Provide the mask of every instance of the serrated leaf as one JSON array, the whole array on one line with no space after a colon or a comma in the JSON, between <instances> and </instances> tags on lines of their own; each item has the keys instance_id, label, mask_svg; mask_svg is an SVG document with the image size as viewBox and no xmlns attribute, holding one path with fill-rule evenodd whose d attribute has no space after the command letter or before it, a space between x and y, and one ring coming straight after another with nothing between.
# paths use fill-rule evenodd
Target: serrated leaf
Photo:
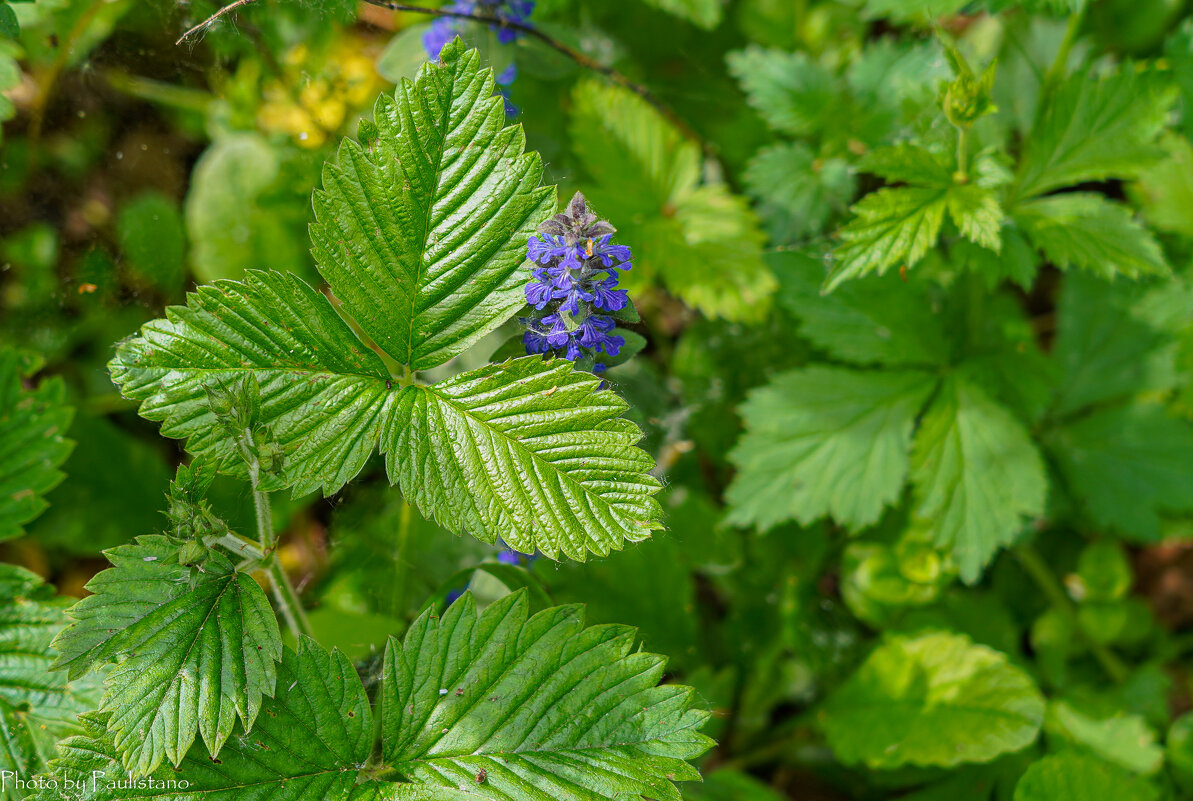
<instances>
[{"instance_id":1,"label":"serrated leaf","mask_svg":"<svg viewBox=\"0 0 1193 801\"><path fill-rule=\"evenodd\" d=\"M882 189L868 195L852 208L857 217L839 231L840 245L833 251L833 265L824 285L824 292L831 291L844 281L874 272L881 275L894 266L913 266L935 245L941 229L950 191L944 187L902 187Z\"/></svg>"},{"instance_id":2,"label":"serrated leaf","mask_svg":"<svg viewBox=\"0 0 1193 801\"><path fill-rule=\"evenodd\" d=\"M841 158L820 159L803 143L784 143L763 148L750 161L743 176L744 183L749 194L763 202L762 217L768 217L767 204L782 210L788 218L783 223L770 226L772 231L779 230L784 236L772 233L772 238L786 240L821 231L833 216L844 213L856 191L856 180L850 165Z\"/></svg>"},{"instance_id":3,"label":"serrated leaf","mask_svg":"<svg viewBox=\"0 0 1193 801\"><path fill-rule=\"evenodd\" d=\"M868 372L843 368L815 366L781 374L765 386L753 392L741 409L747 431L729 457L739 470L726 494L732 509L728 519L733 524L767 529L792 518L805 525L827 515L854 530L876 522L885 507L896 501L903 487L908 467L908 452L915 420L937 381L931 374L911 371Z\"/></svg>"},{"instance_id":4,"label":"serrated leaf","mask_svg":"<svg viewBox=\"0 0 1193 801\"><path fill-rule=\"evenodd\" d=\"M837 87L833 74L801 52L787 52L753 46L730 53L726 58L730 71L742 85L750 103L774 129L797 137L816 133L832 124L837 100Z\"/></svg>"},{"instance_id":5,"label":"serrated leaf","mask_svg":"<svg viewBox=\"0 0 1193 801\"><path fill-rule=\"evenodd\" d=\"M247 801L267 798L273 801L378 801L376 782L357 785L357 774L371 752L373 740L372 716L367 696L350 661L337 651L329 653L305 636L297 643L297 652L285 649L277 669L277 691L273 698L266 699L252 730L231 739L215 760L196 744L177 768L162 766L140 785L130 785L104 713L85 717L86 733L63 741L60 758L53 763L53 775L79 782L74 791L46 790L34 797L36 801L129 801L133 799L169 799L173 801Z\"/></svg>"},{"instance_id":6,"label":"serrated leaf","mask_svg":"<svg viewBox=\"0 0 1193 801\"><path fill-rule=\"evenodd\" d=\"M644 0L648 4L681 18L685 19L705 29L715 28L720 22L723 14L722 5L722 0Z\"/></svg>"},{"instance_id":7,"label":"serrated leaf","mask_svg":"<svg viewBox=\"0 0 1193 801\"><path fill-rule=\"evenodd\" d=\"M1141 71L1129 64L1101 79L1087 71L1072 75L1045 106L1043 116L1027 138L1012 195L1020 199L1035 197L1059 188L1089 181L1135 177L1140 171L1156 161L1162 153L1153 143L1163 126L1175 95L1165 78L1154 70Z\"/></svg>"},{"instance_id":8,"label":"serrated leaf","mask_svg":"<svg viewBox=\"0 0 1193 801\"><path fill-rule=\"evenodd\" d=\"M916 498L915 517L933 533L937 545L950 551L964 580L972 584L999 549L1014 542L1029 517L1043 514L1047 485L1042 459L1026 429L1009 411L988 397L982 390L965 379L954 376L947 379L920 424L912 458L912 477Z\"/></svg>"},{"instance_id":9,"label":"serrated leaf","mask_svg":"<svg viewBox=\"0 0 1193 801\"><path fill-rule=\"evenodd\" d=\"M478 54L457 41L445 46L437 62L425 64L416 83L403 80L392 99L382 95L373 112L381 136L367 149L349 139L341 145L336 161L325 165L322 190L314 193L315 222L311 226L312 251L320 271L348 312L370 337L396 361L418 371L442 364L509 319L524 303L526 241L554 209L554 190L539 186L543 167L537 152L525 153L521 126L505 127L505 112L490 70L480 70Z\"/></svg>"},{"instance_id":10,"label":"serrated leaf","mask_svg":"<svg viewBox=\"0 0 1193 801\"><path fill-rule=\"evenodd\" d=\"M709 714L695 707L692 688L673 685L657 686L664 673L665 658L633 649L635 630L622 626L583 627L582 607L554 607L529 618L524 591L501 598L478 616L471 594L466 594L438 618L423 614L400 643L392 639L386 652L382 707L384 761L411 782L445 788L474 789L481 798L535 801L560 798L611 799L642 795L662 801L681 801L673 782L698 780L700 774L686 762L701 755L713 742L698 732Z\"/></svg>"},{"instance_id":11,"label":"serrated leaf","mask_svg":"<svg viewBox=\"0 0 1193 801\"><path fill-rule=\"evenodd\" d=\"M988 762L999 756L1026 748L1036 739L1045 715L1044 700L1031 678L1023 670L1008 663L1004 654L976 644L963 635L941 632L912 636L890 636L872 653L854 675L826 701L819 720L837 757L847 764L861 763L880 770L906 765L952 767L963 763Z\"/></svg>"},{"instance_id":12,"label":"serrated leaf","mask_svg":"<svg viewBox=\"0 0 1193 801\"><path fill-rule=\"evenodd\" d=\"M1118 801L1158 801L1161 797L1159 791L1145 780L1099 759L1073 752L1063 752L1042 759L1032 764L1022 776L1015 788L1014 801L1085 801L1102 798Z\"/></svg>"},{"instance_id":13,"label":"serrated leaf","mask_svg":"<svg viewBox=\"0 0 1193 801\"><path fill-rule=\"evenodd\" d=\"M1017 206L1013 216L1032 244L1060 269L1076 266L1109 280L1119 273L1134 279L1143 275L1167 275L1170 270L1159 243L1147 229L1135 220L1125 206L1111 202L1099 195L1087 193L1069 193L1032 200Z\"/></svg>"},{"instance_id":14,"label":"serrated leaf","mask_svg":"<svg viewBox=\"0 0 1193 801\"><path fill-rule=\"evenodd\" d=\"M950 347L939 305L934 303L927 285L919 281L903 281L895 276L874 276L847 283L825 297L819 293L826 273L823 261L798 252L774 254L770 259L781 282L778 302L799 319L801 334L834 358L862 365L872 364L927 366L948 363Z\"/></svg>"},{"instance_id":15,"label":"serrated leaf","mask_svg":"<svg viewBox=\"0 0 1193 801\"><path fill-rule=\"evenodd\" d=\"M43 496L60 483L65 476L58 468L68 457L74 444L65 437L73 415L73 409L65 404L65 391L61 379L54 378L43 380L36 389L25 390L22 377L29 371L22 354L14 349L0 347L0 541L21 536L24 532L23 525L37 517L48 506Z\"/></svg>"},{"instance_id":16,"label":"serrated leaf","mask_svg":"<svg viewBox=\"0 0 1193 801\"><path fill-rule=\"evenodd\" d=\"M238 719L249 729L260 710L263 696L272 694L282 646L276 618L260 586L249 576L236 570L226 555L212 551L199 572L178 562L178 547L163 536L151 535L105 552L114 567L97 574L86 586L93 593L68 611L73 621L55 638L54 647L60 652L53 668L66 669L73 680L109 662L115 665L106 675L102 710L108 714L107 726L124 768L136 776L150 775L166 759L178 766L200 732L212 758L219 754Z\"/></svg>"},{"instance_id":17,"label":"serrated leaf","mask_svg":"<svg viewBox=\"0 0 1193 801\"><path fill-rule=\"evenodd\" d=\"M296 496L320 488L329 495L355 476L376 447L383 412L390 400L388 371L377 354L364 346L324 296L293 275L253 271L242 282L222 281L189 294L186 306L168 307L166 317L146 324L138 336L121 344L108 369L124 396L140 402L140 415L162 423L163 435L187 439L187 449L194 455L211 458L225 472L246 476L243 462L210 411L206 388L211 385L232 387L245 372L251 374L261 387L261 423L268 425L273 438L285 451L281 486L293 486Z\"/></svg>"},{"instance_id":18,"label":"serrated leaf","mask_svg":"<svg viewBox=\"0 0 1193 801\"><path fill-rule=\"evenodd\" d=\"M1187 212L1193 205L1193 143L1183 136L1173 134L1162 140L1168 157L1155 165L1142 171L1132 193L1139 202L1142 215L1152 227L1193 238L1193 216Z\"/></svg>"},{"instance_id":19,"label":"serrated leaf","mask_svg":"<svg viewBox=\"0 0 1193 801\"><path fill-rule=\"evenodd\" d=\"M900 143L893 146L877 148L862 156L857 166L860 171L878 175L890 183L904 183L916 186L939 187L952 183L954 170L947 154L930 150L908 143Z\"/></svg>"},{"instance_id":20,"label":"serrated leaf","mask_svg":"<svg viewBox=\"0 0 1193 801\"><path fill-rule=\"evenodd\" d=\"M1136 403L1103 409L1065 424L1048 433L1045 441L1061 472L1079 510L1097 524L1139 540L1156 541L1160 536L1160 514L1193 512L1193 463L1188 457L1193 451L1193 428L1185 421L1167 415L1162 407L1149 404Z\"/></svg>"},{"instance_id":21,"label":"serrated leaf","mask_svg":"<svg viewBox=\"0 0 1193 801\"><path fill-rule=\"evenodd\" d=\"M964 237L974 243L997 253L1002 250L1001 230L1004 213L992 190L974 184L967 184L952 187L948 194L947 204L950 216Z\"/></svg>"},{"instance_id":22,"label":"serrated leaf","mask_svg":"<svg viewBox=\"0 0 1193 801\"><path fill-rule=\"evenodd\" d=\"M501 537L510 547L527 554L538 550L555 559L561 554L582 561L591 553L604 555L630 541L640 541L661 526L661 509L653 496L661 486L650 474L654 461L636 445L642 435L636 425L620 416L628 406L612 392L598 389L600 380L562 360L547 362L538 357L524 357L461 374L438 385L407 387L397 398L385 422L382 438L390 478L423 513L454 533L465 531L490 543Z\"/></svg>"},{"instance_id":23,"label":"serrated leaf","mask_svg":"<svg viewBox=\"0 0 1193 801\"><path fill-rule=\"evenodd\" d=\"M51 641L67 621L63 611L73 600L54 597L53 590L34 574L14 565L0 564L0 681L0 730L4 745L0 750L0 771L7 775L0 785L0 801L14 801L25 797L26 792L16 787L12 777L27 779L47 769L47 758L54 753L56 741L79 731L77 716L94 708L99 700L99 681L93 678L69 680L62 674L49 672L54 653L50 647Z\"/></svg>"}]
</instances>

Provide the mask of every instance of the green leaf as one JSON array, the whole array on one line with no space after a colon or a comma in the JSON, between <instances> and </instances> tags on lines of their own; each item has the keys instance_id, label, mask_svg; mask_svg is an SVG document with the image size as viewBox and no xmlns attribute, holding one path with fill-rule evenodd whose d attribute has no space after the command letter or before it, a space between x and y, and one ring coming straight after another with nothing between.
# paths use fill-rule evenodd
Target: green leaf
<instances>
[{"instance_id":1,"label":"green leaf","mask_svg":"<svg viewBox=\"0 0 1193 801\"><path fill-rule=\"evenodd\" d=\"M183 223L175 203L160 193L149 190L122 207L117 219L117 234L127 267L141 279L167 292L178 292L185 275L184 259L186 246Z\"/></svg>"},{"instance_id":2,"label":"green leaf","mask_svg":"<svg viewBox=\"0 0 1193 801\"><path fill-rule=\"evenodd\" d=\"M207 386L235 386L239 377L250 373L261 386L261 422L268 425L273 438L285 451L282 486L293 486L296 496L321 488L329 495L357 474L376 447L384 412L391 400L389 373L377 355L363 345L325 297L295 276L271 272L249 272L243 282L220 281L188 295L188 306L169 307L166 318L145 324L139 336L122 343L108 368L124 396L140 402L140 415L162 423L163 435L186 439L190 453L213 459L223 471L246 476L242 458L222 433L208 404Z\"/></svg>"},{"instance_id":3,"label":"green leaf","mask_svg":"<svg viewBox=\"0 0 1193 801\"><path fill-rule=\"evenodd\" d=\"M726 58L730 71L742 85L749 102L775 130L796 136L815 134L833 124L837 89L833 75L802 52L786 52L753 45L743 50L731 52Z\"/></svg>"},{"instance_id":4,"label":"green leaf","mask_svg":"<svg viewBox=\"0 0 1193 801\"><path fill-rule=\"evenodd\" d=\"M1092 717L1066 701L1054 700L1049 703L1044 729L1050 736L1087 750L1099 758L1141 775L1151 775L1160 770L1164 760L1164 749L1156 743L1156 735L1141 716L1120 714L1103 719Z\"/></svg>"},{"instance_id":5,"label":"green leaf","mask_svg":"<svg viewBox=\"0 0 1193 801\"><path fill-rule=\"evenodd\" d=\"M898 22L913 22L930 23L939 17L956 13L967 4L967 0L868 0L863 11L867 17L887 17Z\"/></svg>"},{"instance_id":6,"label":"green leaf","mask_svg":"<svg viewBox=\"0 0 1193 801\"><path fill-rule=\"evenodd\" d=\"M964 580L972 584L999 549L1014 542L1024 527L1026 518L1043 514L1047 485L1042 459L1025 427L1005 408L991 399L976 385L956 376L948 378L925 415L917 434L912 461L912 477L916 498L915 517L934 534L937 545L950 550Z\"/></svg>"},{"instance_id":7,"label":"green leaf","mask_svg":"<svg viewBox=\"0 0 1193 801\"><path fill-rule=\"evenodd\" d=\"M826 274L823 261L799 252L787 252L770 257L783 286L778 296L779 302L800 320L800 333L832 357L857 364L931 366L947 363L951 349L938 303L933 303L928 284L921 281L902 281L896 276L875 276L847 283L825 297L819 291Z\"/></svg>"},{"instance_id":8,"label":"green leaf","mask_svg":"<svg viewBox=\"0 0 1193 801\"><path fill-rule=\"evenodd\" d=\"M351 139L343 141L336 160L325 165L322 190L314 193L315 222L310 226L313 254L320 271L355 322L391 357L416 371L442 364L506 321L524 304L526 241L554 209L554 189L539 186L543 168L537 152L525 153L521 126L506 127L503 100L494 94L493 72L479 68L479 55L456 41L444 47L438 61L424 66L416 83L402 81L392 98L381 96L373 112L381 136L367 149Z\"/></svg>"},{"instance_id":9,"label":"green leaf","mask_svg":"<svg viewBox=\"0 0 1193 801\"><path fill-rule=\"evenodd\" d=\"M1118 801L1160 801L1160 793L1146 781L1102 760L1070 751L1045 757L1031 765L1015 787L1014 801L1086 801L1103 798Z\"/></svg>"},{"instance_id":10,"label":"green leaf","mask_svg":"<svg viewBox=\"0 0 1193 801\"><path fill-rule=\"evenodd\" d=\"M949 189L944 187L904 187L882 189L868 195L851 208L857 217L838 232L842 243L834 250L832 268L824 283L824 291L829 292L846 280L875 272L882 276L891 266L914 266L936 244L949 202Z\"/></svg>"},{"instance_id":11,"label":"green leaf","mask_svg":"<svg viewBox=\"0 0 1193 801\"><path fill-rule=\"evenodd\" d=\"M5 2L0 2L0 36L4 36L12 39L17 39L20 35L20 26L15 12L9 4Z\"/></svg>"},{"instance_id":12,"label":"green leaf","mask_svg":"<svg viewBox=\"0 0 1193 801\"><path fill-rule=\"evenodd\" d=\"M1154 70L1141 71L1129 64L1108 76L1098 77L1087 71L1073 75L1063 84L1052 101L1045 104L1043 117L1028 137L1011 195L1020 199L1035 197L1059 188L1085 182L1134 177L1163 154L1153 143L1163 126L1176 94L1163 75Z\"/></svg>"},{"instance_id":13,"label":"green leaf","mask_svg":"<svg viewBox=\"0 0 1193 801\"><path fill-rule=\"evenodd\" d=\"M67 670L72 680L106 663L115 663L105 680L106 692L100 709L110 715L106 723L123 766L133 775L148 776L166 759L178 766L200 732L212 758L219 754L239 717L247 730L260 712L263 696L272 694L282 647L276 619L261 587L249 576L236 570L226 555L212 551L199 572L179 563L178 546L155 534L105 552L114 567L97 574L86 586L93 593L68 610L73 622L53 641L59 655L53 667Z\"/></svg>"},{"instance_id":14,"label":"green leaf","mask_svg":"<svg viewBox=\"0 0 1193 801\"><path fill-rule=\"evenodd\" d=\"M767 203L782 210L790 219L786 222L790 227L778 227L783 233L782 239L797 238L822 231L831 218L844 213L856 191L856 179L848 162L838 158L820 159L802 143L785 143L763 148L751 160L743 176L748 193L764 203L762 214L767 217Z\"/></svg>"},{"instance_id":15,"label":"green leaf","mask_svg":"<svg viewBox=\"0 0 1193 801\"><path fill-rule=\"evenodd\" d=\"M63 612L72 599L54 597L53 590L34 574L14 565L0 564L0 663L4 666L0 679L0 730L3 734L4 747L0 749L0 770L8 775L0 785L0 801L16 801L26 794L14 786L13 775L26 779L47 769L46 758L54 753L56 741L79 731L76 716L96 707L99 700L99 681L90 678L68 681L64 674L49 672L53 657L50 642L66 622Z\"/></svg>"},{"instance_id":16,"label":"green leaf","mask_svg":"<svg viewBox=\"0 0 1193 801\"><path fill-rule=\"evenodd\" d=\"M973 184L953 186L949 191L947 203L950 216L964 237L976 244L997 253L1001 251L1001 229L1004 216L1003 211L992 190Z\"/></svg>"},{"instance_id":17,"label":"green leaf","mask_svg":"<svg viewBox=\"0 0 1193 801\"><path fill-rule=\"evenodd\" d=\"M1019 205L1014 212L1015 219L1034 246L1043 252L1046 258L1062 270L1074 265L1106 279L1113 279L1118 273L1134 279L1142 275L1165 275L1171 272L1160 245L1148 230L1134 219L1126 206L1108 201L1100 195L1085 193L1071 193L1037 199Z\"/></svg>"},{"instance_id":18,"label":"green leaf","mask_svg":"<svg viewBox=\"0 0 1193 801\"><path fill-rule=\"evenodd\" d=\"M781 374L765 386L753 392L741 409L747 431L729 457L739 470L728 490L731 524L769 529L790 518L806 525L826 515L855 530L877 521L884 508L898 499L908 471L908 453L915 421L937 381L931 374L909 371L869 372L836 367L814 366Z\"/></svg>"},{"instance_id":19,"label":"green leaf","mask_svg":"<svg viewBox=\"0 0 1193 801\"><path fill-rule=\"evenodd\" d=\"M425 614L415 622L401 643L391 639L386 652L382 698L383 751L385 762L410 782L445 788L471 788L483 797L515 801L560 798L611 799L642 795L662 801L681 801L673 782L699 780L699 773L685 761L703 754L713 742L698 732L709 714L694 707L693 689L676 685L656 686L665 671L665 658L633 649L635 630L622 626L584 627L581 607L554 607L529 618L525 592L504 596L478 616L471 594L466 594L438 618Z\"/></svg>"},{"instance_id":20,"label":"green leaf","mask_svg":"<svg viewBox=\"0 0 1193 801\"><path fill-rule=\"evenodd\" d=\"M690 785L684 788L684 801L784 801L785 797L780 795L765 784L747 774L731 769L719 769L705 777L703 783Z\"/></svg>"},{"instance_id":21,"label":"green leaf","mask_svg":"<svg viewBox=\"0 0 1193 801\"><path fill-rule=\"evenodd\" d=\"M1003 653L975 644L963 635L940 632L909 637L889 636L841 688L828 698L819 720L837 757L848 764L861 762L874 769L887 769L905 765L953 767L962 763L990 761L1003 754L1019 751L1035 741L1044 718L1045 702L1029 675L1009 663Z\"/></svg>"},{"instance_id":22,"label":"green leaf","mask_svg":"<svg viewBox=\"0 0 1193 801\"><path fill-rule=\"evenodd\" d=\"M601 381L564 360L545 361L538 357L525 357L465 373L435 386L408 386L395 400L383 427L382 438L390 478L422 512L453 532L465 531L490 543L500 537L514 550L584 560L589 552L604 556L627 541L643 540L660 527L661 509L653 496L661 486L650 474L654 461L635 445L642 436L636 425L620 416L628 406L612 392L598 389Z\"/></svg>"},{"instance_id":23,"label":"green leaf","mask_svg":"<svg viewBox=\"0 0 1193 801\"><path fill-rule=\"evenodd\" d=\"M1142 541L1157 541L1161 536L1160 513L1182 513L1193 511L1193 464L1187 456L1193 451L1193 428L1187 422L1167 415L1162 407L1150 404L1134 403L1104 409L1065 424L1049 432L1045 441L1062 474L1078 508L1096 524Z\"/></svg>"},{"instance_id":24,"label":"green leaf","mask_svg":"<svg viewBox=\"0 0 1193 801\"><path fill-rule=\"evenodd\" d=\"M723 0L645 0L648 4L681 18L685 19L705 29L714 29L720 22L723 14L722 5Z\"/></svg>"},{"instance_id":25,"label":"green leaf","mask_svg":"<svg viewBox=\"0 0 1193 801\"><path fill-rule=\"evenodd\" d=\"M67 739L60 746L62 756L53 763L53 774L80 783L70 798L76 801L129 801L133 799L171 799L175 801L244 801L267 798L273 801L379 801L375 782L356 785L359 769L370 756L374 735L369 701L350 661L338 652L327 653L311 639L300 638L296 652L286 648L277 669L277 694L265 700L253 730L230 740L215 760L196 744L176 769L163 765L150 776L155 782L129 786L104 713L84 717L85 734ZM34 797L38 801L61 801L61 791L48 790Z\"/></svg>"},{"instance_id":26,"label":"green leaf","mask_svg":"<svg viewBox=\"0 0 1193 801\"><path fill-rule=\"evenodd\" d=\"M73 443L65 438L74 410L65 405L64 385L59 378L43 380L35 390L25 390L23 377L33 371L25 356L14 349L0 347L0 541L19 537L24 533L23 526L38 516L48 506L42 496L59 484L65 476L58 468L72 451Z\"/></svg>"},{"instance_id":27,"label":"green leaf","mask_svg":"<svg viewBox=\"0 0 1193 801\"><path fill-rule=\"evenodd\" d=\"M948 155L908 143L900 143L893 146L876 148L862 157L858 164L858 170L880 176L889 183L904 183L915 186L940 187L952 183L954 170Z\"/></svg>"},{"instance_id":28,"label":"green leaf","mask_svg":"<svg viewBox=\"0 0 1193 801\"><path fill-rule=\"evenodd\" d=\"M1133 196L1138 200L1143 218L1154 228L1188 237L1193 237L1193 217L1187 211L1193 207L1193 143L1183 136L1172 134L1161 140L1169 157L1140 172L1138 183L1133 188Z\"/></svg>"}]
</instances>

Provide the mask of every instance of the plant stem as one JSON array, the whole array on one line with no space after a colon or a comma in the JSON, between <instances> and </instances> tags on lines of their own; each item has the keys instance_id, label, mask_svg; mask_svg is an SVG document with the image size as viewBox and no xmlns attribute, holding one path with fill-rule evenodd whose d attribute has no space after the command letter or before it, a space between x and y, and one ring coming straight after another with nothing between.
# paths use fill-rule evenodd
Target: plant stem
<instances>
[{"instance_id":1,"label":"plant stem","mask_svg":"<svg viewBox=\"0 0 1193 801\"><path fill-rule=\"evenodd\" d=\"M1041 86L1038 101L1038 109L1042 110L1048 102L1049 97L1059 82L1067 66L1072 49L1078 37L1086 12L1087 4L1078 11L1070 15L1064 38L1056 57L1046 73Z\"/></svg>"},{"instance_id":2,"label":"plant stem","mask_svg":"<svg viewBox=\"0 0 1193 801\"><path fill-rule=\"evenodd\" d=\"M1067 616L1096 659L1110 678L1117 683L1123 682L1129 675L1129 668L1119 657L1103 645L1095 641L1082 626L1074 603L1065 591L1059 580L1042 556L1030 545L1022 545L1015 549L1015 555L1025 570L1049 600L1052 605L1060 610Z\"/></svg>"},{"instance_id":3,"label":"plant stem","mask_svg":"<svg viewBox=\"0 0 1193 801\"><path fill-rule=\"evenodd\" d=\"M957 157L957 171L955 177L956 183L965 184L969 182L968 165L968 152L970 128L957 125L958 134Z\"/></svg>"},{"instance_id":4,"label":"plant stem","mask_svg":"<svg viewBox=\"0 0 1193 801\"><path fill-rule=\"evenodd\" d=\"M257 471L250 467L250 474L254 488L253 493L255 516L259 539L263 553L268 556L276 549L276 542L272 520L271 504L268 492L257 490Z\"/></svg>"},{"instance_id":5,"label":"plant stem","mask_svg":"<svg viewBox=\"0 0 1193 801\"><path fill-rule=\"evenodd\" d=\"M302 635L314 638L313 632L300 599L288 576L275 555L269 562L267 571L274 593L275 600L292 633L296 639Z\"/></svg>"}]
</instances>

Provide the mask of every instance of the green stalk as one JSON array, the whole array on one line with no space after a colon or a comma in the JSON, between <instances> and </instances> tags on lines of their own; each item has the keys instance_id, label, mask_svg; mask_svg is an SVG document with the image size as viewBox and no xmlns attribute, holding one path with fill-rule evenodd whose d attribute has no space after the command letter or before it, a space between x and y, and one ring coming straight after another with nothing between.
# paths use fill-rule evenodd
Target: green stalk
<instances>
[{"instance_id":1,"label":"green stalk","mask_svg":"<svg viewBox=\"0 0 1193 801\"><path fill-rule=\"evenodd\" d=\"M1074 45L1079 35L1088 4L1070 16L1064 38L1056 57L1046 73L1041 86L1038 102L1038 109L1042 110L1047 103L1050 96L1063 75Z\"/></svg>"},{"instance_id":2,"label":"green stalk","mask_svg":"<svg viewBox=\"0 0 1193 801\"><path fill-rule=\"evenodd\" d=\"M1074 602L1069 597L1058 579L1042 556L1030 545L1022 545L1015 549L1014 553L1021 564L1053 606L1061 610L1069 619L1107 675L1116 683L1122 683L1129 675L1129 667L1115 654L1103 645L1095 641L1081 625Z\"/></svg>"}]
</instances>

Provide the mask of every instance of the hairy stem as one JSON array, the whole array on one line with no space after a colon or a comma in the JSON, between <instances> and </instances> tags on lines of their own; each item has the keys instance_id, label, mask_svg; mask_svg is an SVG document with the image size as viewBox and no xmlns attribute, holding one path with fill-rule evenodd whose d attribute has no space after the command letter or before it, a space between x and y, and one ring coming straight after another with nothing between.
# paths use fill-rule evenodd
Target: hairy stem
<instances>
[{"instance_id":1,"label":"hairy stem","mask_svg":"<svg viewBox=\"0 0 1193 801\"><path fill-rule=\"evenodd\" d=\"M1081 625L1075 605L1046 561L1034 548L1028 545L1022 545L1015 549L1014 553L1021 564L1053 606L1065 614L1108 676L1116 683L1121 683L1129 676L1129 668L1119 657L1103 645L1095 641Z\"/></svg>"}]
</instances>

